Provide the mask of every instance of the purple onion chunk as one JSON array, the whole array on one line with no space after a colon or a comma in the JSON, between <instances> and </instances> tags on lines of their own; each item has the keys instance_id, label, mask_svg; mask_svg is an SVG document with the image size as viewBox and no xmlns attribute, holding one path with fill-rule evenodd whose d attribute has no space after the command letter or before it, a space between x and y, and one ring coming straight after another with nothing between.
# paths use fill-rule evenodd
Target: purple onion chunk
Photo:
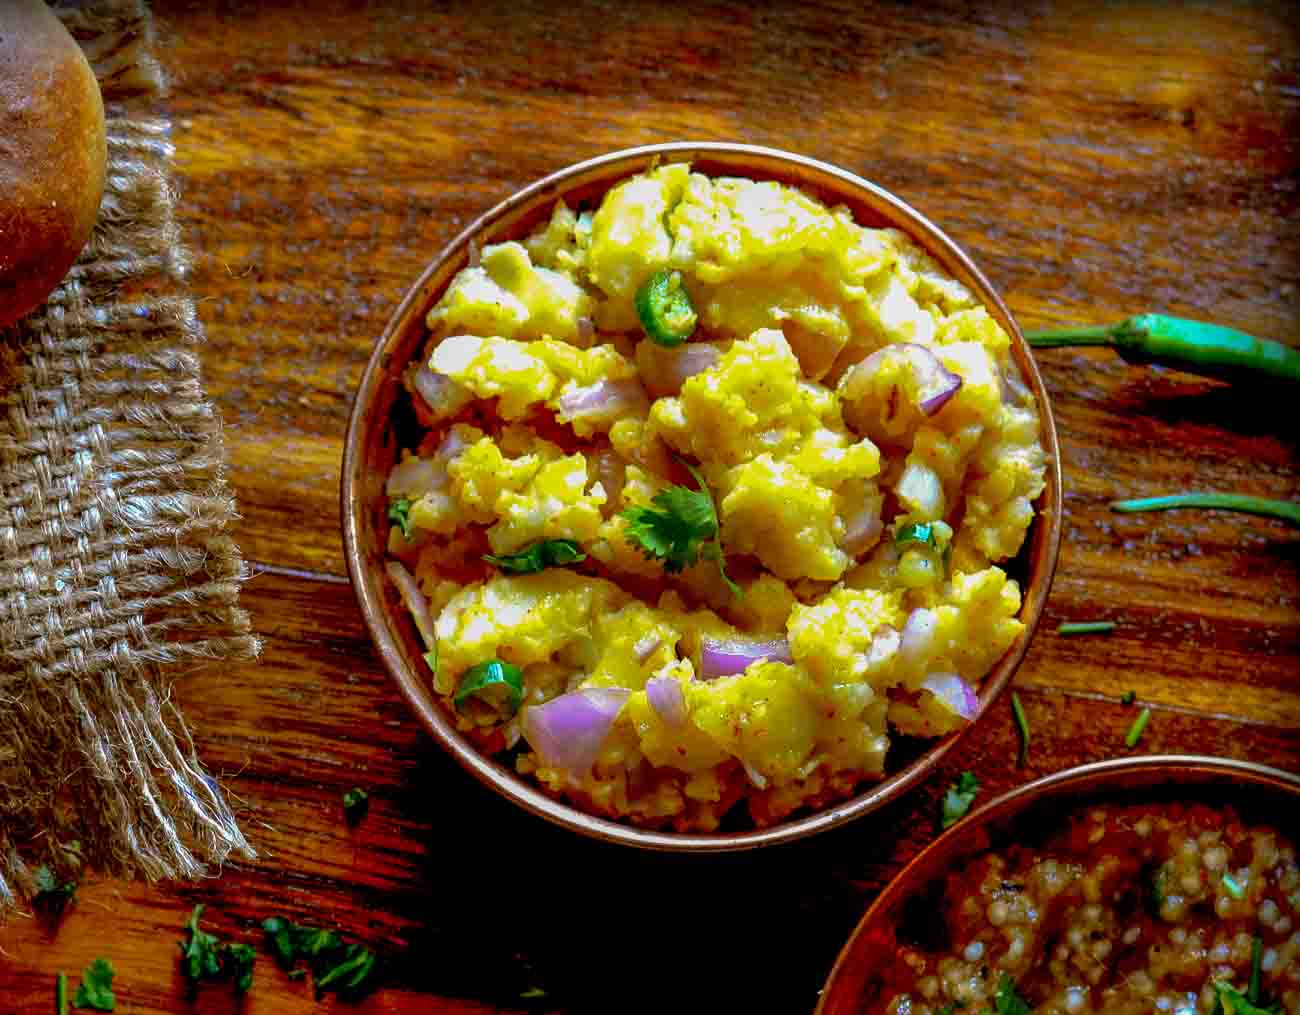
<instances>
[{"instance_id":1,"label":"purple onion chunk","mask_svg":"<svg viewBox=\"0 0 1300 1015\"><path fill-rule=\"evenodd\" d=\"M794 662L787 638L754 639L738 638L725 640L706 635L702 637L701 660L701 678L708 679L742 673L756 662L775 661L789 664Z\"/></svg>"},{"instance_id":2,"label":"purple onion chunk","mask_svg":"<svg viewBox=\"0 0 1300 1015\"><path fill-rule=\"evenodd\" d=\"M595 762L599 752L630 692L622 688L585 688L563 694L546 703L528 708L524 714L523 733L529 744L547 765L579 774L589 771Z\"/></svg>"},{"instance_id":3,"label":"purple onion chunk","mask_svg":"<svg viewBox=\"0 0 1300 1015\"><path fill-rule=\"evenodd\" d=\"M647 681L645 689L649 704L663 721L669 726L680 727L687 721L688 713L685 698L679 681L671 676L656 676Z\"/></svg>"}]
</instances>

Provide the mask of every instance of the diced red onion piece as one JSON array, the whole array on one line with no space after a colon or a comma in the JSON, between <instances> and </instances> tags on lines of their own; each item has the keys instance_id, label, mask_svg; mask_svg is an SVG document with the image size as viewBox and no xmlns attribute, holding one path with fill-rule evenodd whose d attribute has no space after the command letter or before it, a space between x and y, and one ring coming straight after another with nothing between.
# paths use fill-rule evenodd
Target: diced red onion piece
<instances>
[{"instance_id":1,"label":"diced red onion piece","mask_svg":"<svg viewBox=\"0 0 1300 1015\"><path fill-rule=\"evenodd\" d=\"M587 316L582 316L577 319L576 325L577 327L577 336L582 343L587 344L595 337L596 331L595 325L592 319Z\"/></svg>"},{"instance_id":2,"label":"diced red onion piece","mask_svg":"<svg viewBox=\"0 0 1300 1015\"><path fill-rule=\"evenodd\" d=\"M1024 407L1030 405L1033 399L1032 392L1023 382L1016 372L1016 367L1012 365L1001 373L999 378L1001 396L1004 403L1017 407Z\"/></svg>"},{"instance_id":3,"label":"diced red onion piece","mask_svg":"<svg viewBox=\"0 0 1300 1015\"><path fill-rule=\"evenodd\" d=\"M905 663L914 663L927 654L933 641L937 624L937 616L932 610L922 607L912 611L903 627L900 654Z\"/></svg>"},{"instance_id":4,"label":"diced red onion piece","mask_svg":"<svg viewBox=\"0 0 1300 1015\"><path fill-rule=\"evenodd\" d=\"M429 611L428 603L417 582L402 563L390 559L386 564L386 572L394 583L404 604L410 612L427 650L433 651L436 644L433 620Z\"/></svg>"},{"instance_id":5,"label":"diced red onion piece","mask_svg":"<svg viewBox=\"0 0 1300 1015\"><path fill-rule=\"evenodd\" d=\"M841 383L841 388L851 399L853 390L876 373L887 360L901 356L909 363L917 383L917 408L927 416L934 416L960 389L963 382L961 377L947 368L929 347L914 343L894 343L879 349L851 368Z\"/></svg>"},{"instance_id":6,"label":"diced red onion piece","mask_svg":"<svg viewBox=\"0 0 1300 1015\"><path fill-rule=\"evenodd\" d=\"M584 773L592 767L611 728L630 692L621 688L585 688L563 694L541 705L531 707L526 710L523 723L524 735L530 746L548 766L566 769L575 773Z\"/></svg>"},{"instance_id":7,"label":"diced red onion piece","mask_svg":"<svg viewBox=\"0 0 1300 1015\"><path fill-rule=\"evenodd\" d=\"M646 400L644 391L635 379L619 381L599 381L594 384L577 388L561 396L558 402L559 415L562 421L592 417L611 417L643 406Z\"/></svg>"},{"instance_id":8,"label":"diced red onion piece","mask_svg":"<svg viewBox=\"0 0 1300 1015\"><path fill-rule=\"evenodd\" d=\"M921 682L921 687L933 693L947 709L967 720L974 720L978 710L978 698L973 688L959 676L949 673L932 673Z\"/></svg>"},{"instance_id":9,"label":"diced red onion piece","mask_svg":"<svg viewBox=\"0 0 1300 1015\"><path fill-rule=\"evenodd\" d=\"M750 639L738 639L724 640L705 635L702 639L701 664L701 678L706 679L743 673L750 665L762 661L793 662L789 644L785 637L764 640Z\"/></svg>"},{"instance_id":10,"label":"diced red onion piece","mask_svg":"<svg viewBox=\"0 0 1300 1015\"><path fill-rule=\"evenodd\" d=\"M857 556L877 542L883 530L883 523L881 515L881 501L877 498L873 498L845 520L846 529L843 542L843 549L852 556Z\"/></svg>"},{"instance_id":11,"label":"diced red onion piece","mask_svg":"<svg viewBox=\"0 0 1300 1015\"><path fill-rule=\"evenodd\" d=\"M767 788L768 782L767 778L750 764L742 760L742 766L751 783L759 790L763 790Z\"/></svg>"},{"instance_id":12,"label":"diced red onion piece","mask_svg":"<svg viewBox=\"0 0 1300 1015\"><path fill-rule=\"evenodd\" d=\"M472 400L472 393L449 376L433 371L427 364L409 372L410 385L424 402L432 415L436 419L446 418L458 412Z\"/></svg>"},{"instance_id":13,"label":"diced red onion piece","mask_svg":"<svg viewBox=\"0 0 1300 1015\"><path fill-rule=\"evenodd\" d=\"M425 458L413 455L404 459L391 470L385 484L385 492L390 497L406 496L417 498L444 488L449 480L443 463L434 458Z\"/></svg>"},{"instance_id":14,"label":"diced red onion piece","mask_svg":"<svg viewBox=\"0 0 1300 1015\"><path fill-rule=\"evenodd\" d=\"M928 466L915 461L907 464L894 490L899 499L909 511L914 511L923 518L936 519L943 515L944 505L944 490L939 476Z\"/></svg>"},{"instance_id":15,"label":"diced red onion piece","mask_svg":"<svg viewBox=\"0 0 1300 1015\"><path fill-rule=\"evenodd\" d=\"M519 719L517 717L510 720L503 728L503 732L506 748L511 749L519 742L522 736L522 732Z\"/></svg>"},{"instance_id":16,"label":"diced red onion piece","mask_svg":"<svg viewBox=\"0 0 1300 1015\"><path fill-rule=\"evenodd\" d=\"M435 453L436 456L448 462L459 455L469 444L452 428L446 435Z\"/></svg>"},{"instance_id":17,"label":"diced red onion piece","mask_svg":"<svg viewBox=\"0 0 1300 1015\"><path fill-rule=\"evenodd\" d=\"M721 352L716 345L700 342L688 342L670 350L665 379L674 385L673 391L679 390L686 380L717 365L721 357Z\"/></svg>"},{"instance_id":18,"label":"diced red onion piece","mask_svg":"<svg viewBox=\"0 0 1300 1015\"><path fill-rule=\"evenodd\" d=\"M685 723L688 715L685 698L678 680L670 676L655 676L646 682L646 695L651 706L661 719L670 726L679 727Z\"/></svg>"}]
</instances>

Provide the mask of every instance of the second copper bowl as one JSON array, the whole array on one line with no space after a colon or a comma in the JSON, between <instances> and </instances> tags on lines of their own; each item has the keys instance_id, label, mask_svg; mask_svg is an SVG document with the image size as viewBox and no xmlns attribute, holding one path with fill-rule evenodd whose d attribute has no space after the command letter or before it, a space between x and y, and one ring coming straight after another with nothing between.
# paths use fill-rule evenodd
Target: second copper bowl
<instances>
[{"instance_id":1,"label":"second copper bowl","mask_svg":"<svg viewBox=\"0 0 1300 1015\"><path fill-rule=\"evenodd\" d=\"M657 850L700 852L740 850L803 838L874 811L924 779L988 709L1017 671L1047 599L1059 547L1061 497L1059 451L1047 394L1026 343L1005 304L966 254L928 219L882 188L833 165L773 149L725 143L673 143L623 150L570 166L520 190L471 224L437 256L404 298L375 347L358 390L346 438L342 474L342 518L347 564L365 623L384 662L421 724L474 777L524 808L556 824L598 839ZM614 184L659 163L686 161L708 175L737 176L792 184L830 205L845 204L863 226L896 228L908 235L950 275L966 284L1011 337L1013 355L1040 408L1042 441L1048 457L1047 486L1036 507L1036 518L1021 554L1006 570L1022 584L1024 632L982 682L977 718L965 727L905 759L883 779L847 801L766 828L722 834L683 834L643 829L587 814L546 794L476 748L456 727L433 695L414 625L383 575L388 528L383 484L400 451L389 420L402 393L400 376L426 338L425 316L455 275L468 263L471 248L523 237L548 216L561 197L571 206L593 203Z\"/></svg>"}]
</instances>

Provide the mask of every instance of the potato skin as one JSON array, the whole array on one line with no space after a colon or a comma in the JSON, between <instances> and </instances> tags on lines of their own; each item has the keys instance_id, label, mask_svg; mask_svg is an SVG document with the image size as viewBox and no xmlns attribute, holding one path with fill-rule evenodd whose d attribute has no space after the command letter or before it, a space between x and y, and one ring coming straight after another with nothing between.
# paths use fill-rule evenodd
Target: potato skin
<instances>
[{"instance_id":1,"label":"potato skin","mask_svg":"<svg viewBox=\"0 0 1300 1015\"><path fill-rule=\"evenodd\" d=\"M0 327L11 324L41 304L68 271L88 241L97 218L105 180L106 142L103 104L97 81L79 46L42 0L7 0L0 7Z\"/></svg>"}]
</instances>

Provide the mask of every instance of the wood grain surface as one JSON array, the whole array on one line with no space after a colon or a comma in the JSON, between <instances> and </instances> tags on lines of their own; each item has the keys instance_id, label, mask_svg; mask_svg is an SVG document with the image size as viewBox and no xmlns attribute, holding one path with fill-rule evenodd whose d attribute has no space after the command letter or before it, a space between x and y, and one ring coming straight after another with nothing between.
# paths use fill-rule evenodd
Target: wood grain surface
<instances>
[{"instance_id":1,"label":"wood grain surface","mask_svg":"<svg viewBox=\"0 0 1300 1015\"><path fill-rule=\"evenodd\" d=\"M224 415L232 479L243 516L235 534L258 572L243 595L266 647L260 663L196 671L173 688L203 757L229 792L260 855L193 885L91 881L60 926L21 916L0 927L0 1012L53 1012L54 974L112 958L119 1012L494 1011L809 1011L834 956L869 899L934 833L937 796L963 768L977 771L988 795L1067 765L1117 755L1136 710L1118 701L1131 688L1155 713L1137 750L1206 752L1300 769L1300 533L1274 521L1218 514L1113 515L1109 500L1193 488L1296 497L1300 416L1290 398L1127 365L1103 351L1040 355L1062 436L1067 526L1052 600L1016 683L1035 733L1026 769L1014 768L1015 735L1005 703L924 788L877 815L809 842L745 856L685 858L639 854L575 840L492 796L451 764L416 728L372 652L344 576L337 504L341 443L352 392L374 340L408 284L464 223L524 183L585 156L653 140L722 139L774 145L837 163L889 188L940 224L988 273L1024 326L1107 321L1150 309L1218 321L1300 344L1300 18L1291 4L1044 3L877 5L854 3L568 3L156 2L160 53L172 77L181 223L197 258L192 282L208 332L206 386ZM195 902L208 904L205 926L231 940L258 941L257 922L274 912L336 928L382 953L384 988L358 1006L320 1002L263 956L243 1004L220 984L187 999L175 962L181 927ZM355 830L344 823L339 796L354 784L370 790L370 813ZM1114 619L1112 637L1058 638L1059 621Z\"/></svg>"}]
</instances>

